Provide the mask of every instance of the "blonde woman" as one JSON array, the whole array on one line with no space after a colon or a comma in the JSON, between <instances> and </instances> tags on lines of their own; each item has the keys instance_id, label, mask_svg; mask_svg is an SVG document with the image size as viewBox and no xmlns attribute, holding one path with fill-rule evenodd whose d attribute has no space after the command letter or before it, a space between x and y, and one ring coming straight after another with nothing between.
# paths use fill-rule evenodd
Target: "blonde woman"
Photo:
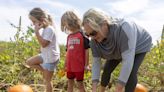
<instances>
[{"instance_id":1,"label":"blonde woman","mask_svg":"<svg viewBox=\"0 0 164 92\"><path fill-rule=\"evenodd\" d=\"M83 35L81 27L81 21L79 17L75 12L76 11L66 11L63 15L61 19L61 27L62 31L63 31L70 34L68 35L67 39L66 52L66 60L65 65L67 74L68 82L68 87L67 92L74 92L73 90L74 82L75 78L77 82L77 86L79 90L79 92L85 92L84 83L83 85L84 75L84 71L90 69L88 68L89 62L89 49L88 51L89 45L89 40Z\"/></svg>"},{"instance_id":2,"label":"blonde woman","mask_svg":"<svg viewBox=\"0 0 164 92\"><path fill-rule=\"evenodd\" d=\"M101 63L100 59L102 58L106 59L106 61L101 79L101 83L100 92L104 92L107 85L110 80L110 78L111 74L116 67L121 61L122 65L120 73L120 74L118 78L117 83L115 87L115 92L124 92L122 91L129 92L134 92L135 87L137 83L137 72L145 56L146 52L150 51L152 40L151 36L149 34L146 30L135 23L133 22L127 21L124 19L115 19L110 16L106 15L108 14L99 9L89 9L83 16L83 26L86 33L90 38L91 36L91 44L90 46L92 50L93 59L92 74L92 79L93 83L92 88L93 86L93 92L96 92L97 84L99 80L100 74L100 67Z\"/></svg>"},{"instance_id":3,"label":"blonde woman","mask_svg":"<svg viewBox=\"0 0 164 92\"><path fill-rule=\"evenodd\" d=\"M52 86L51 81L54 71L55 70L57 65L59 61L60 55L60 51L58 42L56 33L54 27L51 25L53 24L50 15L48 15L45 11L40 8L34 8L30 11L29 15L29 19L32 21L35 28L35 34L38 41L41 47L41 53L38 55L34 56L30 58L26 61L28 66L29 65L32 68L34 68L42 72L46 87L46 92L53 92L52 90ZM41 35L39 31L42 31L42 33ZM44 30L41 30L42 29Z\"/></svg>"}]
</instances>

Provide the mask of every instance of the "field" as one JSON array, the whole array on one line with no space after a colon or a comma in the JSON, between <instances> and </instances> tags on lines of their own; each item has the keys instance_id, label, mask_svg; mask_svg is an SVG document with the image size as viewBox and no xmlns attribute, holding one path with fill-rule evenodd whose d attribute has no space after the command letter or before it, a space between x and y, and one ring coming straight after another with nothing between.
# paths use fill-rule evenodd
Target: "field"
<instances>
[{"instance_id":1,"label":"field","mask_svg":"<svg viewBox=\"0 0 164 92\"><path fill-rule=\"evenodd\" d=\"M25 32L20 29L21 25L17 28L17 33L15 34L14 39L9 42L0 42L0 92L6 92L7 88L11 86L18 84L26 84L32 87L35 92L43 92L44 88L42 77L41 73L35 70L31 69L25 67L25 61L30 57L39 53L39 45L36 39L33 35L33 30L29 27L26 34ZM163 34L160 41L157 41L157 44L152 46L151 51L152 52L149 52L144 60L144 61L139 70L138 76L139 74L138 81L139 83L144 85L145 86L149 89L149 92L164 92L164 41L164 31L163 29ZM65 54L65 46L61 45L60 47L61 51L61 60L56 73L54 73L53 80L53 84L54 92L66 92L67 84L67 79L63 74L61 70L62 70L64 66ZM114 92L114 86L120 70L117 68L112 75L112 79L107 90L109 92ZM91 92L91 72L86 72L85 75L85 85L87 92ZM92 60L90 57L90 64ZM91 54L90 52L90 56L91 58Z\"/></svg>"}]
</instances>

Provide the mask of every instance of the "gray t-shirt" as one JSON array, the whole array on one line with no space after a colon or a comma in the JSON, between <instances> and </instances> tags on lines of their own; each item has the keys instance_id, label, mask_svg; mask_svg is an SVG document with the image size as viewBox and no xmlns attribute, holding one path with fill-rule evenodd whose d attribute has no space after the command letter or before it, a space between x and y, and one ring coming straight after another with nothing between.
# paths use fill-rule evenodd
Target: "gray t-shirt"
<instances>
[{"instance_id":1,"label":"gray t-shirt","mask_svg":"<svg viewBox=\"0 0 164 92\"><path fill-rule=\"evenodd\" d=\"M99 43L94 40L91 40L90 46L92 51L93 57L92 76L92 80L99 80L100 74L100 58L103 58L109 60L113 59L122 60L122 68L118 80L126 84L130 75L134 63L134 59L135 55L141 53L150 51L151 46L152 42L152 39L148 32L147 32L141 27L137 25L133 22L128 21L128 22L123 19L119 20L117 20L114 24L110 25L109 31L108 34L109 35L106 40Z\"/></svg>"}]
</instances>

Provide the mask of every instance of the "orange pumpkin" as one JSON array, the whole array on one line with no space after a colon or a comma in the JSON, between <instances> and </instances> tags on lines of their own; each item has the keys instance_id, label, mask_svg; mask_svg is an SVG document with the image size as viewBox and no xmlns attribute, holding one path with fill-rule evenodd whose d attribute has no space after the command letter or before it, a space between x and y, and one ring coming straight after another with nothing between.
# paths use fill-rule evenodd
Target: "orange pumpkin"
<instances>
[{"instance_id":1,"label":"orange pumpkin","mask_svg":"<svg viewBox=\"0 0 164 92\"><path fill-rule=\"evenodd\" d=\"M140 84L137 84L135 90L135 92L148 92L147 89L147 88Z\"/></svg>"},{"instance_id":2,"label":"orange pumpkin","mask_svg":"<svg viewBox=\"0 0 164 92\"><path fill-rule=\"evenodd\" d=\"M20 85L16 85L14 86L9 88L8 91L9 92L33 92L32 88L30 86L26 85L22 85L24 84Z\"/></svg>"}]
</instances>

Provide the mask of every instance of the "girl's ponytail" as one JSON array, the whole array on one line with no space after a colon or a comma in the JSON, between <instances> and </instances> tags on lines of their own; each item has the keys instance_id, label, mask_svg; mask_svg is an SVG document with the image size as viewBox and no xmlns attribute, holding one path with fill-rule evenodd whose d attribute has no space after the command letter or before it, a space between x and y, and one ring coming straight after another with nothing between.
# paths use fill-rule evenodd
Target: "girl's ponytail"
<instances>
[{"instance_id":1,"label":"girl's ponytail","mask_svg":"<svg viewBox=\"0 0 164 92\"><path fill-rule=\"evenodd\" d=\"M50 25L53 25L53 20L51 16L52 15L47 14L47 18L49 22Z\"/></svg>"}]
</instances>

